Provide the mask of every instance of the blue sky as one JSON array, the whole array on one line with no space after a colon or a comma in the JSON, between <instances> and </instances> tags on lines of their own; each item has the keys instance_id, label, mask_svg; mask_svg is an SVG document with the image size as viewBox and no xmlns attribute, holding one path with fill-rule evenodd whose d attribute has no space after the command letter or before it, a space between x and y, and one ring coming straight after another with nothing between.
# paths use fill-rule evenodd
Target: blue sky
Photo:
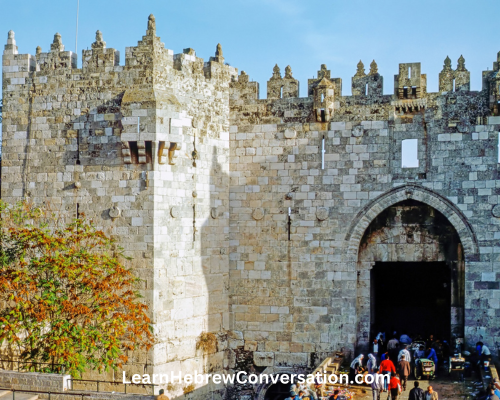
<instances>
[{"instance_id":1,"label":"blue sky","mask_svg":"<svg viewBox=\"0 0 500 400\"><path fill-rule=\"evenodd\" d=\"M429 91L437 91L438 74L442 67L444 58L449 55L455 68L458 57L463 54L466 60L466 66L471 72L471 90L481 90L481 71L491 67L500 48L499 31L500 2L496 0L423 0L410 2L386 0L372 1L350 0L220 0L216 1L100 0L80 0L78 51L80 60L82 48L90 47L97 29L102 30L107 46L120 50L123 64L125 46L134 46L145 32L149 13L154 13L157 21L157 33L168 48L179 54L186 47L194 47L198 56L207 59L214 54L217 42L221 42L226 61L249 74L251 79L260 82L261 97L265 97L266 82L272 74L272 68L277 62L283 72L286 65L291 65L294 76L301 81L300 94L306 97L307 79L315 76L321 64L326 63L333 77L341 77L343 81L343 95L350 95L350 79L354 75L358 61L362 59L368 72L370 61L375 59L384 78L384 94L393 93L393 75L397 73L399 62L422 62L422 72L427 74ZM0 0L0 31L5 45L9 29L15 30L20 53L33 53L39 44L45 52L49 50L55 32L60 32L67 50L75 50L76 0L28 0L22 1Z\"/></svg>"}]
</instances>

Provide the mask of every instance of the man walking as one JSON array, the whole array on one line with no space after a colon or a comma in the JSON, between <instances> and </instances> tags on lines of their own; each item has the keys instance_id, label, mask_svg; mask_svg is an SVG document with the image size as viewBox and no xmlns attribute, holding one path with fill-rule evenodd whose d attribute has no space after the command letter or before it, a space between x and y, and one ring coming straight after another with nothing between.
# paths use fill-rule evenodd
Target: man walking
<instances>
[{"instance_id":1,"label":"man walking","mask_svg":"<svg viewBox=\"0 0 500 400\"><path fill-rule=\"evenodd\" d=\"M380 363L380 374L385 375L384 380L384 390L388 390L388 384L390 379L391 373L395 373L396 372L395 367L389 356L386 359Z\"/></svg>"},{"instance_id":2,"label":"man walking","mask_svg":"<svg viewBox=\"0 0 500 400\"><path fill-rule=\"evenodd\" d=\"M425 400L438 400L438 396L437 392L433 391L433 387L431 386L429 386L426 393L424 394L426 395Z\"/></svg>"},{"instance_id":3,"label":"man walking","mask_svg":"<svg viewBox=\"0 0 500 400\"><path fill-rule=\"evenodd\" d=\"M387 351L395 349L399 346L399 342L394 336L387 344Z\"/></svg>"},{"instance_id":4,"label":"man walking","mask_svg":"<svg viewBox=\"0 0 500 400\"><path fill-rule=\"evenodd\" d=\"M398 360L399 362L404 354L406 361L411 362L411 357L410 353L407 349L405 345L403 348L404 349L401 349L398 355Z\"/></svg>"},{"instance_id":5,"label":"man walking","mask_svg":"<svg viewBox=\"0 0 500 400\"><path fill-rule=\"evenodd\" d=\"M379 353L381 350L380 345L377 339L374 339L373 343L372 344L372 353L378 360L379 354Z\"/></svg>"},{"instance_id":6,"label":"man walking","mask_svg":"<svg viewBox=\"0 0 500 400\"><path fill-rule=\"evenodd\" d=\"M371 385L372 391L373 400L380 400L380 396L382 391L384 387L382 381L383 375L382 375L378 373L379 369L374 367L374 371L372 375L373 377L373 381Z\"/></svg>"},{"instance_id":7,"label":"man walking","mask_svg":"<svg viewBox=\"0 0 500 400\"><path fill-rule=\"evenodd\" d=\"M401 359L398 364L398 371L400 378L401 384L404 392L406 389L407 379L411 372L411 368L410 364L406 359L404 353L401 357Z\"/></svg>"},{"instance_id":8,"label":"man walking","mask_svg":"<svg viewBox=\"0 0 500 400\"><path fill-rule=\"evenodd\" d=\"M426 396L425 395L424 391L420 388L419 387L419 383L420 382L416 381L414 383L414 388L409 392L409 396L408 400L426 400L424 396Z\"/></svg>"},{"instance_id":9,"label":"man walking","mask_svg":"<svg viewBox=\"0 0 500 400\"><path fill-rule=\"evenodd\" d=\"M156 398L156 400L169 400L169 398L164 394L164 390L162 389L160 389L159 394Z\"/></svg>"}]
</instances>

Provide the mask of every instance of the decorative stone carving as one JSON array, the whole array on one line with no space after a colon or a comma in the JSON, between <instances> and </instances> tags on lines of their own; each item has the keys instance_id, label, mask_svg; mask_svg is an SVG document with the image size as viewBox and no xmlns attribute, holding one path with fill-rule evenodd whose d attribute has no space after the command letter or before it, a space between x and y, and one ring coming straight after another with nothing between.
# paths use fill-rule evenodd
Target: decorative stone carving
<instances>
[{"instance_id":1,"label":"decorative stone carving","mask_svg":"<svg viewBox=\"0 0 500 400\"><path fill-rule=\"evenodd\" d=\"M364 65L361 60L360 60L358 64L357 65L357 71L355 75L353 76L356 78L363 77L367 74L365 74Z\"/></svg>"},{"instance_id":2,"label":"decorative stone carving","mask_svg":"<svg viewBox=\"0 0 500 400\"><path fill-rule=\"evenodd\" d=\"M458 60L457 65L457 71L467 71L467 69L465 67L465 60L463 56L464 55L461 55Z\"/></svg>"},{"instance_id":3,"label":"decorative stone carving","mask_svg":"<svg viewBox=\"0 0 500 400\"><path fill-rule=\"evenodd\" d=\"M202 126L202 122L201 118L197 117L193 117L192 122L192 127L195 128L201 128Z\"/></svg>"},{"instance_id":4,"label":"decorative stone carving","mask_svg":"<svg viewBox=\"0 0 500 400\"><path fill-rule=\"evenodd\" d=\"M492 209L492 215L497 218L500 218L500 204L495 205Z\"/></svg>"},{"instance_id":5,"label":"decorative stone carving","mask_svg":"<svg viewBox=\"0 0 500 400\"><path fill-rule=\"evenodd\" d=\"M374 75L378 74L378 68L377 64L374 59L370 65L370 70L369 75Z\"/></svg>"},{"instance_id":6,"label":"decorative stone carving","mask_svg":"<svg viewBox=\"0 0 500 400\"><path fill-rule=\"evenodd\" d=\"M316 212L316 216L318 220L322 221L327 219L329 215L329 210L326 208L319 208Z\"/></svg>"},{"instance_id":7,"label":"decorative stone carving","mask_svg":"<svg viewBox=\"0 0 500 400\"><path fill-rule=\"evenodd\" d=\"M218 211L217 207L212 207L210 212L211 216L213 219L217 219L218 217Z\"/></svg>"},{"instance_id":8,"label":"decorative stone carving","mask_svg":"<svg viewBox=\"0 0 500 400\"><path fill-rule=\"evenodd\" d=\"M62 43L62 39L60 34L58 33L57 32L54 36L54 39L52 44L51 45L51 51L53 52L64 51L64 46Z\"/></svg>"},{"instance_id":9,"label":"decorative stone carving","mask_svg":"<svg viewBox=\"0 0 500 400\"><path fill-rule=\"evenodd\" d=\"M118 218L121 214L121 209L116 206L112 206L109 210L108 213L110 217L110 218L114 219Z\"/></svg>"},{"instance_id":10,"label":"decorative stone carving","mask_svg":"<svg viewBox=\"0 0 500 400\"><path fill-rule=\"evenodd\" d=\"M172 206L170 210L170 213L173 218L177 218L180 217L181 213L180 208L177 206Z\"/></svg>"},{"instance_id":11,"label":"decorative stone carving","mask_svg":"<svg viewBox=\"0 0 500 400\"><path fill-rule=\"evenodd\" d=\"M148 18L148 32L149 34L154 35L156 32L156 25L155 18L153 14L150 14Z\"/></svg>"},{"instance_id":12,"label":"decorative stone carving","mask_svg":"<svg viewBox=\"0 0 500 400\"><path fill-rule=\"evenodd\" d=\"M292 139L296 137L296 131L292 129L285 129L284 133L284 137L288 139Z\"/></svg>"},{"instance_id":13,"label":"decorative stone carving","mask_svg":"<svg viewBox=\"0 0 500 400\"><path fill-rule=\"evenodd\" d=\"M252 218L255 220L261 220L264 216L264 210L261 208L257 208L253 211L252 216Z\"/></svg>"},{"instance_id":14,"label":"decorative stone carving","mask_svg":"<svg viewBox=\"0 0 500 400\"><path fill-rule=\"evenodd\" d=\"M281 79L281 75L279 66L276 64L273 68L273 74L272 79Z\"/></svg>"},{"instance_id":15,"label":"decorative stone carving","mask_svg":"<svg viewBox=\"0 0 500 400\"><path fill-rule=\"evenodd\" d=\"M102 32L98 30L97 32L96 30L95 42L90 46L94 49L101 48L105 48L106 46L106 42L103 41L103 37Z\"/></svg>"}]
</instances>

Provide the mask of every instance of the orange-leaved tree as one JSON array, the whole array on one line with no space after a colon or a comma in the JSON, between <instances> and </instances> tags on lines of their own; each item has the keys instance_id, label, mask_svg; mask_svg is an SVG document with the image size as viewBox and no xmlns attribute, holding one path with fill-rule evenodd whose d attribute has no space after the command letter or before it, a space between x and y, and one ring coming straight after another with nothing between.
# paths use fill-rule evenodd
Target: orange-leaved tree
<instances>
[{"instance_id":1,"label":"orange-leaved tree","mask_svg":"<svg viewBox=\"0 0 500 400\"><path fill-rule=\"evenodd\" d=\"M9 344L18 354L21 359L31 363L48 363L48 371L59 371L62 365L64 370L78 376L85 370L101 370L115 369L127 361L127 350L149 349L152 343L151 325L147 313L147 307L140 299L138 288L140 281L123 263L127 260L109 237L83 216L68 223L62 222L50 214L26 202L11 207L0 201L1 220L0 225L0 344Z\"/></svg>"}]
</instances>

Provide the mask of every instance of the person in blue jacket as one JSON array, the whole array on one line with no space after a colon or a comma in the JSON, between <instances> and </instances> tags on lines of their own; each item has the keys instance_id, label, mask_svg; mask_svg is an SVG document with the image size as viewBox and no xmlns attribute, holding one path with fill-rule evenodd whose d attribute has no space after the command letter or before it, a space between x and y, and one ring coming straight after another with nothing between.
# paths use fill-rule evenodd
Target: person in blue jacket
<instances>
[{"instance_id":1,"label":"person in blue jacket","mask_svg":"<svg viewBox=\"0 0 500 400\"><path fill-rule=\"evenodd\" d=\"M435 373L437 376L438 366L438 358L435 349L429 346L427 351L426 358L427 358L433 361L435 365Z\"/></svg>"}]
</instances>

